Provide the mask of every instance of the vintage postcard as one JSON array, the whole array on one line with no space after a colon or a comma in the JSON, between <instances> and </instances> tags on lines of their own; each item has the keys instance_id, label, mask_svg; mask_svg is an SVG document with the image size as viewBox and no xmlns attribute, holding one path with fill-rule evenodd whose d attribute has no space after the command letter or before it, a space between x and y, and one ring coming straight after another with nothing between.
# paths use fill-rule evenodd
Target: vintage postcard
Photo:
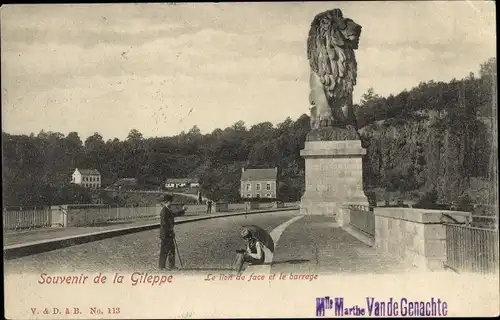
<instances>
[{"instance_id":1,"label":"vintage postcard","mask_svg":"<svg viewBox=\"0 0 500 320\"><path fill-rule=\"evenodd\" d=\"M1 6L2 170L5 313L6 319L96 319L409 317L490 316L499 315L499 278L497 76L495 3L488 1L364 1L337 2L40 4L13 4Z\"/></svg>"}]
</instances>

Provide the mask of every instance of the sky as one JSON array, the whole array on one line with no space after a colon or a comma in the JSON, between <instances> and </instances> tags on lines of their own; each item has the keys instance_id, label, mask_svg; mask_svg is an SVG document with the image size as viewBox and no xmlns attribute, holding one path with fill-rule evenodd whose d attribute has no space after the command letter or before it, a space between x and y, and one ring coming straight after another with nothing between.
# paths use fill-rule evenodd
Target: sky
<instances>
[{"instance_id":1,"label":"sky","mask_svg":"<svg viewBox=\"0 0 500 320\"><path fill-rule=\"evenodd\" d=\"M139 4L70 4L5 5L1 7L1 49L2 131L14 134L25 134L51 131L66 134L75 130L84 139L98 131L105 140L114 138L125 139L130 129L137 129L146 137L175 135L196 125L204 133L230 126L241 119L248 126L267 121L277 124L290 117L294 120L304 113L309 114L309 67L306 54L306 38L314 15L326 10L337 8L363 27L359 47L356 53L358 64L358 81L353 93L355 103L371 87L383 97L418 85L422 81L446 81L463 78L471 72L478 72L480 64L496 54L495 6L493 2L479 1L363 2L347 2Z\"/></svg>"}]
</instances>

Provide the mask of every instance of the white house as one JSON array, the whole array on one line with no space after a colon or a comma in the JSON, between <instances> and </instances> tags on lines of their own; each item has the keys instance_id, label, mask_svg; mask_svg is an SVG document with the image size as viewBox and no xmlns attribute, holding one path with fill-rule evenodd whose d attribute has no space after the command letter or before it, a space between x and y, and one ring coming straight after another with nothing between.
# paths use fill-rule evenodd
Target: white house
<instances>
[{"instance_id":1,"label":"white house","mask_svg":"<svg viewBox=\"0 0 500 320\"><path fill-rule=\"evenodd\" d=\"M72 183L80 185L84 187L91 188L96 188L96 189L101 187L101 176L100 172L96 169L79 169L77 167L72 175Z\"/></svg>"},{"instance_id":2,"label":"white house","mask_svg":"<svg viewBox=\"0 0 500 320\"><path fill-rule=\"evenodd\" d=\"M192 188L199 187L199 181L195 178L172 178L166 180L165 185L166 188L183 188L187 187Z\"/></svg>"},{"instance_id":3,"label":"white house","mask_svg":"<svg viewBox=\"0 0 500 320\"><path fill-rule=\"evenodd\" d=\"M255 169L248 169L242 168L241 181L240 194L241 198L266 198L277 199L278 172L278 168L276 166L275 168Z\"/></svg>"}]
</instances>

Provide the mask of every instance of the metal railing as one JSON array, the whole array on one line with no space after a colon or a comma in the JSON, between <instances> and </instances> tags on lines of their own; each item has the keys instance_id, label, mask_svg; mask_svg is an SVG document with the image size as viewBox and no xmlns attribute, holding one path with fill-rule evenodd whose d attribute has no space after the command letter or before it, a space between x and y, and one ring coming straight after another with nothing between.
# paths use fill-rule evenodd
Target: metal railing
<instances>
[{"instance_id":1,"label":"metal railing","mask_svg":"<svg viewBox=\"0 0 500 320\"><path fill-rule=\"evenodd\" d=\"M51 209L43 207L41 208L19 209L18 210L6 209L2 210L3 222L3 230L12 230L33 229L37 228L50 227L52 223L52 218Z\"/></svg>"},{"instance_id":2,"label":"metal railing","mask_svg":"<svg viewBox=\"0 0 500 320\"><path fill-rule=\"evenodd\" d=\"M350 219L349 224L353 227L359 230L372 237L375 237L375 218L374 213L369 206L359 205L349 205L350 215Z\"/></svg>"},{"instance_id":3,"label":"metal railing","mask_svg":"<svg viewBox=\"0 0 500 320\"><path fill-rule=\"evenodd\" d=\"M487 224L487 227L483 226L485 220L496 220L496 217L486 216L472 216L472 221L468 220L464 224L450 223L445 223L446 235L446 256L445 267L449 268L457 272L472 272L489 273L498 271L499 251L499 238L498 225Z\"/></svg>"}]
</instances>

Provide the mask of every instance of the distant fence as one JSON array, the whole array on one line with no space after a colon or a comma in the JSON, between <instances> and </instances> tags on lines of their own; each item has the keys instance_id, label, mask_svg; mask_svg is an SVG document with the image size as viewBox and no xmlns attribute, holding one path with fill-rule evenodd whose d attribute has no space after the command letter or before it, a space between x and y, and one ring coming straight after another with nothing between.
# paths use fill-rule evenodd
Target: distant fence
<instances>
[{"instance_id":1,"label":"distant fence","mask_svg":"<svg viewBox=\"0 0 500 320\"><path fill-rule=\"evenodd\" d=\"M52 212L50 208L44 207L42 208L38 208L11 210L13 209L8 210L4 209L2 214L3 218L3 229L8 230L27 229L49 227L52 225Z\"/></svg>"},{"instance_id":2,"label":"distant fence","mask_svg":"<svg viewBox=\"0 0 500 320\"><path fill-rule=\"evenodd\" d=\"M252 210L267 209L283 207L285 208L298 207L299 203L295 202L291 202L281 203L281 206L275 202L268 202L262 203L254 202L251 208ZM227 203L227 212L236 212L241 211L250 210L246 203ZM193 205L186 204L187 214L191 214L200 213L206 212L207 208L207 204ZM215 207L216 209L218 204L216 202ZM214 207L211 208L214 213Z\"/></svg>"},{"instance_id":3,"label":"distant fence","mask_svg":"<svg viewBox=\"0 0 500 320\"><path fill-rule=\"evenodd\" d=\"M142 194L140 193L155 194L167 194L167 192L160 190L135 190L121 189L117 189L105 188L103 189L99 189L99 191L111 192L120 193L137 193Z\"/></svg>"},{"instance_id":4,"label":"distant fence","mask_svg":"<svg viewBox=\"0 0 500 320\"><path fill-rule=\"evenodd\" d=\"M446 233L446 257L445 266L457 272L477 272L486 273L498 271L499 249L499 238L498 225L494 226L494 222L490 223L486 223L490 227L482 227L481 225L485 224L484 220L496 220L496 217L476 216L472 216L472 221L468 221L464 224L450 223L445 223Z\"/></svg>"},{"instance_id":5,"label":"distant fence","mask_svg":"<svg viewBox=\"0 0 500 320\"><path fill-rule=\"evenodd\" d=\"M350 213L350 217L349 224L356 229L357 229L372 237L375 237L375 217L373 212L371 208L367 206L361 205L350 205L349 207Z\"/></svg>"},{"instance_id":6,"label":"distant fence","mask_svg":"<svg viewBox=\"0 0 500 320\"><path fill-rule=\"evenodd\" d=\"M78 226L91 225L108 222L117 221L137 220L157 217L159 213L159 206L143 207L114 207L107 205L62 205L43 208L27 209L4 209L2 213L3 219L3 231L31 229L51 227Z\"/></svg>"},{"instance_id":7,"label":"distant fence","mask_svg":"<svg viewBox=\"0 0 500 320\"><path fill-rule=\"evenodd\" d=\"M266 209L283 207L287 208L294 207L298 207L300 203L296 202L279 202L273 201L275 202L251 202L249 207L246 203L229 204L228 206L228 210L231 211L243 211L252 209Z\"/></svg>"},{"instance_id":8,"label":"distant fence","mask_svg":"<svg viewBox=\"0 0 500 320\"><path fill-rule=\"evenodd\" d=\"M78 205L62 205L43 208L23 209L4 208L2 213L3 219L3 231L43 228L48 227L83 226L95 225L108 222L140 220L158 217L160 210L159 205L155 206L141 207L136 206L124 207L114 207L109 205L95 204L82 204ZM196 215L206 213L207 205L192 205L186 204L186 215ZM233 212L246 211L246 205L244 202L239 204L227 204L227 211ZM276 207L276 204L270 203L260 203L258 207L252 209L267 209ZM296 203L285 203L282 207L293 207L297 205Z\"/></svg>"},{"instance_id":9,"label":"distant fence","mask_svg":"<svg viewBox=\"0 0 500 320\"><path fill-rule=\"evenodd\" d=\"M159 208L156 206L151 206L149 207L114 207L108 208L110 209L104 212L107 214L106 221L117 221L138 219L145 218L152 218L158 216L159 212Z\"/></svg>"}]
</instances>

